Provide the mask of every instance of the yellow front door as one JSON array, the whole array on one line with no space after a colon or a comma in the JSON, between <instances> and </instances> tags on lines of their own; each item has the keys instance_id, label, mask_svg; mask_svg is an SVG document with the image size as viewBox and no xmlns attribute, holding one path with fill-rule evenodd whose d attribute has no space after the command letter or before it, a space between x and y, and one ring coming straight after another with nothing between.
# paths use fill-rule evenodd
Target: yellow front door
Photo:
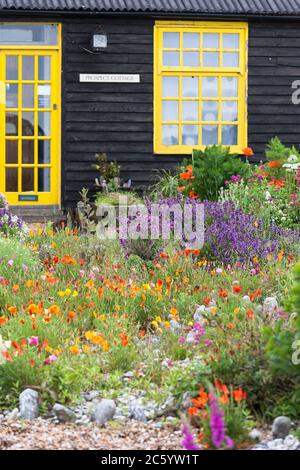
<instances>
[{"instance_id":1,"label":"yellow front door","mask_svg":"<svg viewBox=\"0 0 300 470\"><path fill-rule=\"evenodd\" d=\"M29 49L23 48L17 49L0 49L0 192L4 193L10 205L60 205L60 76L59 51L48 49Z\"/></svg>"}]
</instances>

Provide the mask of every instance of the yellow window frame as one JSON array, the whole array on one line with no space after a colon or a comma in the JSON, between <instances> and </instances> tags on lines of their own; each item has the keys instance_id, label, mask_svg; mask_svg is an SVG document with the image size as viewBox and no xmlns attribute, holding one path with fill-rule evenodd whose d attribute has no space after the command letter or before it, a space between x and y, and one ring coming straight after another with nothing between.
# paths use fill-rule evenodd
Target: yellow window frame
<instances>
[{"instance_id":1,"label":"yellow window frame","mask_svg":"<svg viewBox=\"0 0 300 470\"><path fill-rule=\"evenodd\" d=\"M230 145L231 153L241 153L247 145L247 70L248 48L248 24L239 22L181 21L156 21L154 28L154 154L180 154L187 155L195 149L204 149L206 145L202 145L201 129L203 124L201 113L202 98L200 81L203 76L219 77L218 84L219 91L218 97L211 100L218 101L218 121L204 123L208 125L218 125L218 142L221 143L222 133L222 125L229 125L233 122L222 121L222 107L220 102L227 100L222 96L221 85L222 81L221 77L238 77L238 97L232 99L238 103L237 140L237 145ZM225 49L226 52L239 52L239 67L201 67L202 60L199 67L183 67L183 32L212 33L220 33L220 46L214 50L222 56L222 33L238 33L240 37L239 49ZM172 98L179 103L179 115L177 121L164 121L164 124L173 124L178 125L178 145L163 145L162 134L162 114L163 92L162 87L163 77L171 77L173 76L179 77L179 90L178 97ZM197 122L183 121L181 116L182 104L182 78L187 76L200 77L198 98L199 113ZM198 125L198 145L182 145L182 128L184 124ZM180 32L180 48L163 48L163 36L165 32ZM172 67L163 66L163 51L175 51L180 53L180 65ZM198 49L184 49L186 52L197 50L202 58L203 49L202 44ZM173 100L168 96L167 100Z\"/></svg>"}]
</instances>

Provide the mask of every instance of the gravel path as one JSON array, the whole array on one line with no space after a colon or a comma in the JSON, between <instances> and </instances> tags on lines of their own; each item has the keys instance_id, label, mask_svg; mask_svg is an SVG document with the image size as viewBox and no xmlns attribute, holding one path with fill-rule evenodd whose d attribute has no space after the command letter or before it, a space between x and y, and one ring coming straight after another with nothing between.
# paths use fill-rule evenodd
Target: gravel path
<instances>
[{"instance_id":1,"label":"gravel path","mask_svg":"<svg viewBox=\"0 0 300 470\"><path fill-rule=\"evenodd\" d=\"M143 424L139 422L128 422L125 427L121 427L117 429L109 426L101 429L94 424L89 426L63 425L57 425L45 420L38 419L31 422L25 421L18 421L0 420L0 450L7 450L119 450L126 450L130 449L139 450L180 450L181 432L172 428L168 429L158 429L152 424Z\"/></svg>"}]
</instances>

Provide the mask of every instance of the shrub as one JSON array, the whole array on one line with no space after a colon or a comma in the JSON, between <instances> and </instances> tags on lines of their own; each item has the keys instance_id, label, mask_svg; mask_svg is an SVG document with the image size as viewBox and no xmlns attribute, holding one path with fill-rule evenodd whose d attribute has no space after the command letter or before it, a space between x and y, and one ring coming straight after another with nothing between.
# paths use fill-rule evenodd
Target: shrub
<instances>
[{"instance_id":1,"label":"shrub","mask_svg":"<svg viewBox=\"0 0 300 470\"><path fill-rule=\"evenodd\" d=\"M221 187L234 176L241 178L247 178L251 173L250 165L243 162L236 154L230 154L229 147L215 146L207 147L204 151L198 150L194 150L192 160L185 160L180 177L183 183L183 194L186 196L198 197L202 200L217 200Z\"/></svg>"},{"instance_id":2,"label":"shrub","mask_svg":"<svg viewBox=\"0 0 300 470\"><path fill-rule=\"evenodd\" d=\"M26 224L22 220L22 219L17 216L10 213L7 202L5 196L0 193L0 236L24 238L28 231Z\"/></svg>"},{"instance_id":3,"label":"shrub","mask_svg":"<svg viewBox=\"0 0 300 470\"><path fill-rule=\"evenodd\" d=\"M162 170L157 177L157 181L150 188L150 194L152 198L156 199L160 197L176 197L178 194L178 188L180 184L180 180L178 175L173 175L170 171Z\"/></svg>"}]
</instances>

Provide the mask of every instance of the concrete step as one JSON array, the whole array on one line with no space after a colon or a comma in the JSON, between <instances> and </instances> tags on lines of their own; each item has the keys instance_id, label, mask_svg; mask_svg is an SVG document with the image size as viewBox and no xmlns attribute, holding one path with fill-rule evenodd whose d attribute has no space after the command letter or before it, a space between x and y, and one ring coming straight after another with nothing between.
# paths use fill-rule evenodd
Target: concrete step
<instances>
[{"instance_id":1,"label":"concrete step","mask_svg":"<svg viewBox=\"0 0 300 470\"><path fill-rule=\"evenodd\" d=\"M23 219L27 223L45 223L49 221L56 224L62 222L66 222L66 217L61 208L58 206L51 205L51 206L46 205L36 206L29 206L10 206L11 213L17 215Z\"/></svg>"}]
</instances>

